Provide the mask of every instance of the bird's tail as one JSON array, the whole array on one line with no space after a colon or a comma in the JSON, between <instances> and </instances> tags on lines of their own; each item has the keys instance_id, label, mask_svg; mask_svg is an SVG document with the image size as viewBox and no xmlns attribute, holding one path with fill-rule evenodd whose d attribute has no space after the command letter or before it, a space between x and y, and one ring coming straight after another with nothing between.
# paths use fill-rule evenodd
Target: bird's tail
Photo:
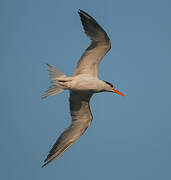
<instances>
[{"instance_id":1,"label":"bird's tail","mask_svg":"<svg viewBox=\"0 0 171 180\"><path fill-rule=\"evenodd\" d=\"M51 83L52 85L48 87L48 88L43 95L42 98L48 98L46 97L51 96L59 93L65 90L66 89L67 89L65 85L66 80L67 76L60 72L55 68L51 66L48 63L47 65L48 69L46 70L48 70L51 81Z\"/></svg>"}]
</instances>

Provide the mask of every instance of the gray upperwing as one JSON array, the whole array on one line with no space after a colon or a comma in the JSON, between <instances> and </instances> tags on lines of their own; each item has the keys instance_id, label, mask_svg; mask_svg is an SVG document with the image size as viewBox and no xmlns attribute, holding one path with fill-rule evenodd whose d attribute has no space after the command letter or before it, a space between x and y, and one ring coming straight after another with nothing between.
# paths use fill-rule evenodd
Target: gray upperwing
<instances>
[{"instance_id":1,"label":"gray upperwing","mask_svg":"<svg viewBox=\"0 0 171 180\"><path fill-rule=\"evenodd\" d=\"M91 39L91 43L90 45L85 51L78 62L75 70L73 76L75 76L81 74L88 74L92 76L98 76L98 65L105 54L109 51L111 47L110 40L107 34L103 29L96 21L95 19L94 19L89 15L85 12L81 10L80 9L78 13L79 13L82 24L86 34Z\"/></svg>"},{"instance_id":2,"label":"gray upperwing","mask_svg":"<svg viewBox=\"0 0 171 180\"><path fill-rule=\"evenodd\" d=\"M42 167L44 167L45 166L58 157L63 153L83 134L90 124L92 120L92 116L89 105L89 101L92 95L92 94L83 93L79 93L71 91L70 94L70 100L69 98L70 104L70 111L72 118L72 124L62 133L53 146L44 162L45 162Z\"/></svg>"}]
</instances>

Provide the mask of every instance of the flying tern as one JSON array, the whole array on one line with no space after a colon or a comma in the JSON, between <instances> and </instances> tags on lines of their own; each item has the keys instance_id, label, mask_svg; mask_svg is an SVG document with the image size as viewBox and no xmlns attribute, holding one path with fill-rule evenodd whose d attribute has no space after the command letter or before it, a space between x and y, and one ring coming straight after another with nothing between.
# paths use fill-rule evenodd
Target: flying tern
<instances>
[{"instance_id":1,"label":"flying tern","mask_svg":"<svg viewBox=\"0 0 171 180\"><path fill-rule=\"evenodd\" d=\"M78 62L72 77L69 77L60 72L56 69L48 64L47 65L52 85L49 87L43 96L43 98L57 94L65 90L69 90L70 94L69 100L70 106L70 111L72 122L70 126L62 133L53 146L44 162L42 168L58 157L63 153L84 133L91 123L93 118L90 109L89 103L90 99L94 93L105 92L112 92L120 95L125 96L124 94L117 90L115 88L112 84L106 81L100 80L98 77L98 66L100 62L107 52L110 50L111 46L110 40L107 34L103 29L97 22L97 21L84 11L80 10L78 12L86 35L91 39L91 43L82 55Z\"/></svg>"}]
</instances>

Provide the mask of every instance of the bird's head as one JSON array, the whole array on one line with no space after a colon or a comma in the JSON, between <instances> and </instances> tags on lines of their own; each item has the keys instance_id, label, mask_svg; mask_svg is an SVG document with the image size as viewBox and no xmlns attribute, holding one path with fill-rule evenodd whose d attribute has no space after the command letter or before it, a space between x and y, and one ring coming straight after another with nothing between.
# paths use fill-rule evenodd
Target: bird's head
<instances>
[{"instance_id":1,"label":"bird's head","mask_svg":"<svg viewBox=\"0 0 171 180\"><path fill-rule=\"evenodd\" d=\"M117 90L115 88L112 84L106 81L104 81L104 85L105 89L104 87L105 91L112 92L113 92L119 95L124 96L126 96L124 94Z\"/></svg>"}]
</instances>

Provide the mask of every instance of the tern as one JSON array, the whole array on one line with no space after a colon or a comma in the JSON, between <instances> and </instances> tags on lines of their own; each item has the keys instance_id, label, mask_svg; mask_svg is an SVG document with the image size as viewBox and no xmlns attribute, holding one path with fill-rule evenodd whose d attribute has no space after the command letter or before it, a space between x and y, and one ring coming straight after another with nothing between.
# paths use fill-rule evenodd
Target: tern
<instances>
[{"instance_id":1,"label":"tern","mask_svg":"<svg viewBox=\"0 0 171 180\"><path fill-rule=\"evenodd\" d=\"M112 92L120 95L125 96L124 94L117 90L115 88L112 84L106 81L100 80L98 77L98 66L100 62L107 52L110 50L111 46L110 40L107 34L103 29L97 22L97 21L88 14L82 10L79 10L78 12L86 35L90 38L91 42L89 46L82 55L78 62L72 77L68 77L53 67L48 64L47 65L52 85L49 87L43 96L43 98L57 94L65 90L69 90L70 94L69 100L70 106L70 113L72 118L72 122L70 126L62 133L53 146L43 164L42 167L46 166L48 164L58 157L68 149L74 142L80 138L80 136L84 133L91 123L93 118L90 108L89 103L90 99L94 93L105 92Z\"/></svg>"}]
</instances>

